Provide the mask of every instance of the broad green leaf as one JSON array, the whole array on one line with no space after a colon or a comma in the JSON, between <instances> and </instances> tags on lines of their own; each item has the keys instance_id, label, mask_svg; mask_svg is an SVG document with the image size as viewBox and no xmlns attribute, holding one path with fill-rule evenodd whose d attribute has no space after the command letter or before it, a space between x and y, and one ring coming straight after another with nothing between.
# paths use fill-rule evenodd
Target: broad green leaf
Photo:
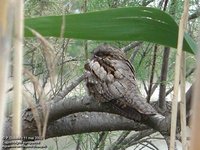
<instances>
[{"instance_id":1,"label":"broad green leaf","mask_svg":"<svg viewBox=\"0 0 200 150\"><path fill-rule=\"evenodd\" d=\"M153 8L141 7L131 7L129 8L120 8L101 11L92 12L79 14L65 15L65 23L64 37L71 38L81 39L96 40L107 40L130 41L146 41L160 44L176 48L177 47L178 27L177 23L166 13L157 9ZM49 36L60 37L63 18L63 16L47 16L45 17L29 18L25 20L25 26L31 28L35 30L44 36ZM186 34L184 41L183 49L188 52L195 53L197 49L195 43L191 37ZM25 30L25 37L33 37L33 35L27 27Z\"/></svg>"}]
</instances>

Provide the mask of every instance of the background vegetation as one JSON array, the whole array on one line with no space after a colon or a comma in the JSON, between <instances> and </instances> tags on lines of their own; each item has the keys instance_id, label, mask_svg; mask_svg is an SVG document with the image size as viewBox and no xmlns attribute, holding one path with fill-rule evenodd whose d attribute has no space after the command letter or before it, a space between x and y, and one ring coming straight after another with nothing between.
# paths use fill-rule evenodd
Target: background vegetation
<instances>
[{"instance_id":1,"label":"background vegetation","mask_svg":"<svg viewBox=\"0 0 200 150\"><path fill-rule=\"evenodd\" d=\"M25 103L24 102L25 108L33 104L35 105L40 103L41 99L46 100L51 100L57 94L84 72L84 64L90 56L94 48L103 43L107 43L116 47L123 49L134 66L137 79L140 87L148 101L158 101L160 111L164 113L170 111L166 102L166 100L171 100L172 96L168 96L173 90L174 71L176 51L172 48L152 43L139 41L103 41L70 39L61 36L61 38L49 37L45 39L36 33L35 32L36 38L25 38L24 47L24 80L23 82L26 98L29 104ZM115 8L137 6L153 7L164 11L171 15L178 24L181 16L183 1L167 0L55 0L25 0L25 18L31 18L41 16L59 15L80 13ZM136 146L130 149L158 149L159 145L151 142L159 139L158 143L162 141L164 138L157 134L151 134L156 131L148 130L143 131L106 131L73 135L64 137L62 139L58 137L53 138L54 144L48 147L48 149L74 149L78 150L99 149L101 150L106 149L125 149L134 145ZM200 22L199 17L200 4L199 0L191 0L190 5L188 27L189 35L195 40L197 40L197 33ZM193 81L193 76L196 60L194 55L190 53L186 53L186 78L188 85L191 85ZM85 95L84 81L65 97L77 96ZM12 93L13 88L11 84L7 92ZM12 69L11 71L10 78L12 78ZM9 102L12 102L11 97ZM84 113L81 115L88 115ZM10 113L8 110L8 116Z\"/></svg>"}]
</instances>

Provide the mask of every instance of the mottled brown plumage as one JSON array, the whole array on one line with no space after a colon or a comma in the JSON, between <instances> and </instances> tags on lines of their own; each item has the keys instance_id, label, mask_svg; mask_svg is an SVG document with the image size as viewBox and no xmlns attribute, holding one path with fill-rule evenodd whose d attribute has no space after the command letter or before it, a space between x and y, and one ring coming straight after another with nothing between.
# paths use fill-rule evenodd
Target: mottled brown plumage
<instances>
[{"instance_id":1,"label":"mottled brown plumage","mask_svg":"<svg viewBox=\"0 0 200 150\"><path fill-rule=\"evenodd\" d=\"M85 65L85 69L87 73L86 85L88 89L90 95L92 95L95 99L101 103L108 104L114 108L122 115L128 118L132 119L136 121L140 121L144 120L150 115L156 114L156 112L151 105L147 103L145 99L142 96L137 86L134 73L134 70L130 62L126 58L125 53L120 50L112 47L108 45L103 45L96 48L90 61Z\"/></svg>"}]
</instances>

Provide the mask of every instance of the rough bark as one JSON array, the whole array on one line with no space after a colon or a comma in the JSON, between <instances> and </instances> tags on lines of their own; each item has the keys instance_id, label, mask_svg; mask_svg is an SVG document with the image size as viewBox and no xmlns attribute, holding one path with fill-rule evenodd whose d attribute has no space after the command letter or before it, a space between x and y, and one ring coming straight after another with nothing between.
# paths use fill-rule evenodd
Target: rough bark
<instances>
[{"instance_id":1,"label":"rough bark","mask_svg":"<svg viewBox=\"0 0 200 150\"><path fill-rule=\"evenodd\" d=\"M90 132L104 131L125 130L134 130L138 131L146 129L150 127L156 130L161 132L163 134L169 134L169 129L170 119L159 114L155 116L150 117L147 121L142 124L133 121L118 115L115 110L106 105L99 104L92 98L86 95L82 97L73 97L65 98L61 100L55 99L59 97L57 97L46 104L50 108L49 116L46 138L62 136L67 135ZM38 135L38 131L32 112L30 108L24 110L22 117L23 125L23 135L29 136L33 136ZM11 126L11 116L6 119L5 125L4 136L10 136ZM40 105L36 108L39 112L39 114L42 114L42 109ZM187 95L191 94L192 90L188 90L191 91L187 93ZM188 100L191 100L190 96L188 96Z\"/></svg>"},{"instance_id":2,"label":"rough bark","mask_svg":"<svg viewBox=\"0 0 200 150\"><path fill-rule=\"evenodd\" d=\"M86 112L84 113L78 113L70 115L48 123L48 125L45 138L59 137L60 136L76 134L92 132L105 131L126 130L133 130L138 131L150 128L146 126L128 119L124 117L118 115L105 113L90 112ZM38 133L36 125L34 120L33 120L27 117L29 116L27 115L23 117L23 136L38 136ZM7 118L5 125L5 131L4 135L6 136L10 136L11 128L11 118ZM32 115L32 113L27 111L26 114Z\"/></svg>"}]
</instances>

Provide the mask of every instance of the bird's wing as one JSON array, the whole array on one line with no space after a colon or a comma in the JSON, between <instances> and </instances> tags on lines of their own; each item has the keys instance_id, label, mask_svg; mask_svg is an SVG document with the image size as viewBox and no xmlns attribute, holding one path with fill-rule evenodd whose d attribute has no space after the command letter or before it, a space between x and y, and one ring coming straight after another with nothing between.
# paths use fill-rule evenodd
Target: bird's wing
<instances>
[{"instance_id":1,"label":"bird's wing","mask_svg":"<svg viewBox=\"0 0 200 150\"><path fill-rule=\"evenodd\" d=\"M133 68L129 61L121 59L114 59L107 57L103 58L97 58L91 61L90 60L89 67L91 72L92 70L92 77L89 78L88 83L88 87L90 88L90 92L93 92L93 95L101 102L112 102L118 109L122 109L126 108L126 110L131 109L129 110L133 109L142 114L148 115L152 115L157 113L156 112L152 106L148 103L146 101L142 96L137 86L136 82Z\"/></svg>"},{"instance_id":2,"label":"bird's wing","mask_svg":"<svg viewBox=\"0 0 200 150\"><path fill-rule=\"evenodd\" d=\"M111 62L111 66L113 66L115 70L114 74L115 80L111 83L107 84L109 91L115 98L117 103L118 103L119 107L130 107L135 109L140 113L148 115L156 114L156 112L154 108L148 103L147 104L146 100L142 95L139 90L136 82L135 77L132 66L128 61L124 60L112 60Z\"/></svg>"}]
</instances>

